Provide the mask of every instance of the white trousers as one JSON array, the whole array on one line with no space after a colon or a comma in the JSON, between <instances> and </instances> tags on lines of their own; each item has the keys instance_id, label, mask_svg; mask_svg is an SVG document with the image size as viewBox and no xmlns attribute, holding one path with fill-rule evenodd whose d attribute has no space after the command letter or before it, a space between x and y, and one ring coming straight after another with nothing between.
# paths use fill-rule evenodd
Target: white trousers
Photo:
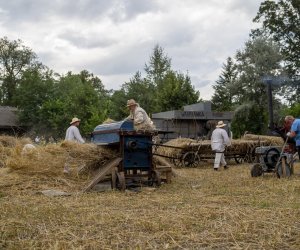
<instances>
[{"instance_id":1,"label":"white trousers","mask_svg":"<svg viewBox=\"0 0 300 250\"><path fill-rule=\"evenodd\" d=\"M225 160L225 157L223 152L216 152L214 164L214 168L219 168L221 163L222 166L226 166L227 164Z\"/></svg>"}]
</instances>

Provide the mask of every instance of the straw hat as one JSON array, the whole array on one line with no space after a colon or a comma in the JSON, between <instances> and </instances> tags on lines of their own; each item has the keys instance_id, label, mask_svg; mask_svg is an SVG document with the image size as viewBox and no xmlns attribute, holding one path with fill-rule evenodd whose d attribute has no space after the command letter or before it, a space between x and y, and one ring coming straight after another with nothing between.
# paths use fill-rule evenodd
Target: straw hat
<instances>
[{"instance_id":1,"label":"straw hat","mask_svg":"<svg viewBox=\"0 0 300 250\"><path fill-rule=\"evenodd\" d=\"M131 99L127 101L127 107L128 107L132 106L137 105L136 101L133 99Z\"/></svg>"},{"instance_id":2,"label":"straw hat","mask_svg":"<svg viewBox=\"0 0 300 250\"><path fill-rule=\"evenodd\" d=\"M76 122L80 122L81 120L75 117L74 117L70 123L71 124L75 123Z\"/></svg>"},{"instance_id":3,"label":"straw hat","mask_svg":"<svg viewBox=\"0 0 300 250\"><path fill-rule=\"evenodd\" d=\"M216 128L220 128L225 126L227 125L222 122L224 121L219 121L217 125L216 124Z\"/></svg>"}]
</instances>

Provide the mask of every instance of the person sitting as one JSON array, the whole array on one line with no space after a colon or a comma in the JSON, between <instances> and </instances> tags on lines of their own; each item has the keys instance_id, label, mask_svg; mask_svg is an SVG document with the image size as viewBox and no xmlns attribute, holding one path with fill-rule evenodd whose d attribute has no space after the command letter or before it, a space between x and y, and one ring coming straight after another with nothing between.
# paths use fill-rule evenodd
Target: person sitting
<instances>
[{"instance_id":1,"label":"person sitting","mask_svg":"<svg viewBox=\"0 0 300 250\"><path fill-rule=\"evenodd\" d=\"M144 109L140 107L138 103L133 99L131 99L127 101L127 107L128 107L130 111L130 115L126 118L133 120L134 124L134 128L137 130L154 130L155 128L155 127L152 121L149 117Z\"/></svg>"}]
</instances>

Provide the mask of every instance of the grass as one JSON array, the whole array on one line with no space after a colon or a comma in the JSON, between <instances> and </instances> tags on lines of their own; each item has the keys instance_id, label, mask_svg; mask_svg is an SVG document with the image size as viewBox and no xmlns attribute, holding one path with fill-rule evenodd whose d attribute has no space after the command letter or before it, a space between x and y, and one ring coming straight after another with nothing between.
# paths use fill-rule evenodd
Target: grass
<instances>
[{"instance_id":1,"label":"grass","mask_svg":"<svg viewBox=\"0 0 300 250\"><path fill-rule=\"evenodd\" d=\"M178 175L171 184L165 184L157 189L144 188L141 192L126 192L110 191L99 193L90 193L82 194L74 192L76 178L62 176L51 179L21 174L0 167L0 249L300 249L300 166L298 162L295 175L289 179L278 179L271 174L258 178L250 178L250 165L233 165L229 170L216 172L212 170L212 166L204 166L200 168L186 169L176 169ZM73 195L68 197L47 197L35 192L49 188L56 188L67 191L73 190Z\"/></svg>"}]
</instances>

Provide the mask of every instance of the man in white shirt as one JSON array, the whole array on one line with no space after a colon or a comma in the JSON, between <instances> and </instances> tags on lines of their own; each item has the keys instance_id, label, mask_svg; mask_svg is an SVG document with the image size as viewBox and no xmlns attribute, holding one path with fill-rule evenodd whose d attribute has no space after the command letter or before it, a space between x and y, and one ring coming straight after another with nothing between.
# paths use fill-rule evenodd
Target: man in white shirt
<instances>
[{"instance_id":1,"label":"man in white shirt","mask_svg":"<svg viewBox=\"0 0 300 250\"><path fill-rule=\"evenodd\" d=\"M67 141L73 141L81 144L85 142L80 133L78 127L80 123L80 119L74 117L70 123L71 126L67 129L65 139ZM64 171L62 171L66 174L69 174L70 172L70 164L72 161L72 157L69 155L65 163L64 167Z\"/></svg>"},{"instance_id":2,"label":"man in white shirt","mask_svg":"<svg viewBox=\"0 0 300 250\"><path fill-rule=\"evenodd\" d=\"M134 128L137 130L154 130L155 128L154 124L153 123L149 117L144 109L140 107L138 103L136 103L134 99L131 99L127 101L127 107L128 107L130 111L130 115L126 118L128 119L132 119L134 123Z\"/></svg>"},{"instance_id":3,"label":"man in white shirt","mask_svg":"<svg viewBox=\"0 0 300 250\"><path fill-rule=\"evenodd\" d=\"M226 169L228 168L225 159L224 155L225 147L230 145L230 140L225 129L222 129L227 125L222 122L224 121L219 121L217 125L216 124L216 129L213 131L211 139L211 147L214 152L215 150L216 156L215 154L214 170L218 170L220 166L221 163L225 170Z\"/></svg>"},{"instance_id":4,"label":"man in white shirt","mask_svg":"<svg viewBox=\"0 0 300 250\"><path fill-rule=\"evenodd\" d=\"M71 126L67 129L66 133L65 140L70 141L74 141L80 143L85 143L85 142L82 137L79 131L78 127L80 123L80 119L79 119L75 117L75 119L74 117L70 123Z\"/></svg>"}]
</instances>

